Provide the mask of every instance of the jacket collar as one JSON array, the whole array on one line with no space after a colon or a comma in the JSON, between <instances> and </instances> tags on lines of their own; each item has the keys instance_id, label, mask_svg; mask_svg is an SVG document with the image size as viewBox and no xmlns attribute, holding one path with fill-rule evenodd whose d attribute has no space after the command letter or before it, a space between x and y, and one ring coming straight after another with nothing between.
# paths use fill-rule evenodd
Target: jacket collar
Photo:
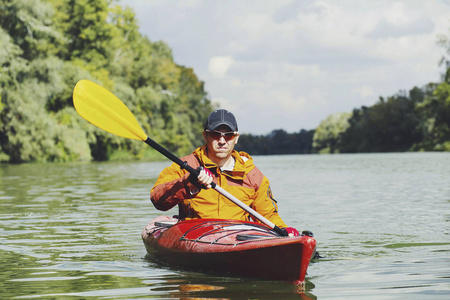
<instances>
[{"instance_id":1,"label":"jacket collar","mask_svg":"<svg viewBox=\"0 0 450 300\"><path fill-rule=\"evenodd\" d=\"M243 180L246 176L254 167L253 160L247 153L234 150L232 153L232 156L235 160L234 170L227 170L221 171L223 174L233 179L239 180ZM206 154L206 144L202 147L197 148L194 152L194 155L198 158L201 164L205 167L209 169L216 169L217 174L220 169L217 164L212 161Z\"/></svg>"}]
</instances>

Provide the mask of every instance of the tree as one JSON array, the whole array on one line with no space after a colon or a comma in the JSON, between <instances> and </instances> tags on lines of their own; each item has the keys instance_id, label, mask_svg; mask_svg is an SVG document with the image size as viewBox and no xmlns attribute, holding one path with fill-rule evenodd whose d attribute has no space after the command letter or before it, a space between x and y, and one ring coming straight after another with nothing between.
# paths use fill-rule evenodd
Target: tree
<instances>
[{"instance_id":1,"label":"tree","mask_svg":"<svg viewBox=\"0 0 450 300\"><path fill-rule=\"evenodd\" d=\"M431 89L427 92L422 101L417 104L415 109L417 114L420 118L421 122L418 126L418 130L422 132L423 139L412 147L413 150L438 151L450 151L450 83L444 82L438 85L433 84Z\"/></svg>"},{"instance_id":2,"label":"tree","mask_svg":"<svg viewBox=\"0 0 450 300\"><path fill-rule=\"evenodd\" d=\"M339 153L339 146L341 143L341 135L347 130L350 125L348 121L351 116L351 113L343 112L345 113L338 113L331 115L324 120L320 124L316 129L314 135L312 145L315 153Z\"/></svg>"},{"instance_id":3,"label":"tree","mask_svg":"<svg viewBox=\"0 0 450 300\"><path fill-rule=\"evenodd\" d=\"M384 152L407 151L416 143L422 139L421 132L417 130L419 119L415 113L415 109L414 102L407 97L404 92L399 92L396 96L390 97L386 100L381 97L378 103L371 107L363 107L360 109L355 109L349 121L350 126L341 136L341 141L339 148L341 152Z\"/></svg>"},{"instance_id":4,"label":"tree","mask_svg":"<svg viewBox=\"0 0 450 300\"><path fill-rule=\"evenodd\" d=\"M26 60L31 60L48 56L56 53L58 46L60 46L63 39L62 35L52 26L52 16L54 12L52 5L40 0L2 0L0 11L0 26L11 37L13 44L22 49L21 57Z\"/></svg>"}]
</instances>

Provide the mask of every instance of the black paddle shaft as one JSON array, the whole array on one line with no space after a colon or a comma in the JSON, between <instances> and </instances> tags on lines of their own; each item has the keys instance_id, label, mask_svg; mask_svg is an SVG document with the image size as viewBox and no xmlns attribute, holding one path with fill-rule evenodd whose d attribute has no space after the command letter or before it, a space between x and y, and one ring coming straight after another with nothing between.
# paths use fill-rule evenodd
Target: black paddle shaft
<instances>
[{"instance_id":1,"label":"black paddle shaft","mask_svg":"<svg viewBox=\"0 0 450 300\"><path fill-rule=\"evenodd\" d=\"M172 161L179 165L182 169L186 169L187 171L195 176L199 176L199 172L195 169L188 165L186 161L183 161L165 148L160 145L149 137L145 140L145 144L146 143L153 148Z\"/></svg>"}]
</instances>

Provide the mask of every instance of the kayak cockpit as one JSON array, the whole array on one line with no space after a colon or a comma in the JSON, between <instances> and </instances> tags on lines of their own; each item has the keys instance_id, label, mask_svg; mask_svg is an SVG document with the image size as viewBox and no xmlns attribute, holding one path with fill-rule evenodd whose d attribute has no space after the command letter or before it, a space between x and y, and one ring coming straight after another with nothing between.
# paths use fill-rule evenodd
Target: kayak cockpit
<instances>
[{"instance_id":1,"label":"kayak cockpit","mask_svg":"<svg viewBox=\"0 0 450 300\"><path fill-rule=\"evenodd\" d=\"M285 238L280 236L271 230L266 226L263 225L250 223L246 224L236 224L236 222L232 220L212 221L206 220L188 229L180 239L180 241L189 241L214 244L227 245L233 246L250 241L272 239Z\"/></svg>"}]
</instances>

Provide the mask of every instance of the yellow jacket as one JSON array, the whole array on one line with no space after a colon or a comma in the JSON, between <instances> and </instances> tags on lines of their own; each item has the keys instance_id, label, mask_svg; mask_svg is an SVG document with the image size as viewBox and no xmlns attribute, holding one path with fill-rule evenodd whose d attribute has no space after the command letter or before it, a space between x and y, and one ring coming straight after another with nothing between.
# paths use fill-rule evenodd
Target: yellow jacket
<instances>
[{"instance_id":1,"label":"yellow jacket","mask_svg":"<svg viewBox=\"0 0 450 300\"><path fill-rule=\"evenodd\" d=\"M168 210L178 204L179 206L180 218L210 218L244 220L250 220L250 215L228 199L213 189L204 189L199 190L189 182L189 173L174 163L161 172L151 192L151 201L158 210ZM205 146L197 148L191 155L180 158L195 169L201 165L210 170L213 175L215 183L252 208L276 225L281 228L287 227L279 215L276 202L272 196L269 181L253 163L253 159L247 153L234 151L232 155L235 160L234 170L222 170L206 156Z\"/></svg>"}]
</instances>

